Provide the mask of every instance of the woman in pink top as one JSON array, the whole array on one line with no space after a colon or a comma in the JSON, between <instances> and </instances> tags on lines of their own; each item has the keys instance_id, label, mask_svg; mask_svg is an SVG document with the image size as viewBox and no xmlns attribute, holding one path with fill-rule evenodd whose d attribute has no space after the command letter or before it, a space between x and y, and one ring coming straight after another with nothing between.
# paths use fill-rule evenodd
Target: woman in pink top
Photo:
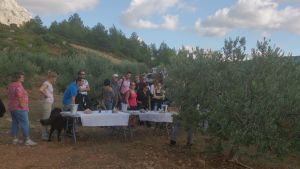
<instances>
[{"instance_id":1,"label":"woman in pink top","mask_svg":"<svg viewBox=\"0 0 300 169\"><path fill-rule=\"evenodd\" d=\"M125 102L126 100L128 110L137 110L137 94L135 90L135 84L136 83L132 82L131 81L129 89L126 93L125 98Z\"/></svg>"},{"instance_id":2,"label":"woman in pink top","mask_svg":"<svg viewBox=\"0 0 300 169\"><path fill-rule=\"evenodd\" d=\"M32 141L29 137L29 122L28 115L29 109L28 102L29 104L28 94L26 90L24 88L22 84L24 81L24 74L23 72L19 72L15 74L13 82L8 86L8 109L11 113L12 122L11 129L11 133L14 139L13 140L13 144L22 144L25 138L25 145L36 145L36 143ZM24 137L24 139L19 140L17 137L17 133L19 128L21 129Z\"/></svg>"}]
</instances>

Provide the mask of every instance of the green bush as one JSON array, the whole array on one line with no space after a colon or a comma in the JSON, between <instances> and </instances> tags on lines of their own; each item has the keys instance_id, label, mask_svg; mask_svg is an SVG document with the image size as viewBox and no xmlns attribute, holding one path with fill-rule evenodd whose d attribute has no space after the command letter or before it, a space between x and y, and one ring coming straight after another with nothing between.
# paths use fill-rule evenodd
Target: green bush
<instances>
[{"instance_id":1,"label":"green bush","mask_svg":"<svg viewBox=\"0 0 300 169\"><path fill-rule=\"evenodd\" d=\"M25 53L21 52L9 53L0 52L0 73L1 71L0 78L0 83L2 86L6 86L11 80L11 78L10 78L15 72L20 71L24 71L27 79L32 79L33 75L39 72L40 72L40 67L35 64L37 63L34 63L30 60L35 56ZM25 85L29 87L30 87L30 80L26 80L26 81Z\"/></svg>"},{"instance_id":2,"label":"green bush","mask_svg":"<svg viewBox=\"0 0 300 169\"><path fill-rule=\"evenodd\" d=\"M278 49L272 50L271 46L265 45L267 53L257 52L263 54L254 57L250 60L234 60L230 56L228 60L216 53L210 55L200 54L195 58L187 57L185 52L181 52L178 56L173 59L168 69L169 71L168 93L176 105L180 108L179 117L183 120L186 127L192 127L196 128L202 119L207 119L209 123L209 127L207 133L213 138L220 140L220 144L224 146L229 144L234 154L247 153L241 151L246 147L255 147L256 155L262 154L270 152L279 156L283 156L295 151L300 151L294 147L299 147L300 115L300 107L298 103L300 102L300 63L289 57L282 57Z\"/></svg>"},{"instance_id":3,"label":"green bush","mask_svg":"<svg viewBox=\"0 0 300 169\"><path fill-rule=\"evenodd\" d=\"M3 72L0 76L1 80L0 83L1 86L6 86L9 81L8 79L14 72L19 71L24 71L26 75L26 85L29 86L34 75L46 74L48 70L56 71L59 75L57 83L57 89L62 93L68 85L77 77L77 72L82 69L86 70L88 74L87 78L91 86L90 96L94 98L100 98L101 94L101 90L103 83L104 79L111 79L112 74L117 73L121 74L126 73L128 69L133 72L146 72L147 68L144 64L140 63L134 63L126 62L122 64L118 65L114 65L108 60L98 56L92 55L80 55L76 53L70 52L65 55L56 57L51 57L44 53L31 53L23 51L17 51L9 53L0 52L0 71Z\"/></svg>"}]
</instances>

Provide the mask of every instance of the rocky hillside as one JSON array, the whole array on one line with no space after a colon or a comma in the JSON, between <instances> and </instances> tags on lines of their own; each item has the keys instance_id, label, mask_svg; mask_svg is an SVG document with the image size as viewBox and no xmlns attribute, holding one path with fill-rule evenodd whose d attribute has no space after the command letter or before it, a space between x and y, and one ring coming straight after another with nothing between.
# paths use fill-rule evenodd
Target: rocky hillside
<instances>
[{"instance_id":1,"label":"rocky hillside","mask_svg":"<svg viewBox=\"0 0 300 169\"><path fill-rule=\"evenodd\" d=\"M7 25L13 24L20 25L30 20L31 19L31 15L30 14L26 9L22 7L14 0L1 0L0 3L0 23Z\"/></svg>"}]
</instances>

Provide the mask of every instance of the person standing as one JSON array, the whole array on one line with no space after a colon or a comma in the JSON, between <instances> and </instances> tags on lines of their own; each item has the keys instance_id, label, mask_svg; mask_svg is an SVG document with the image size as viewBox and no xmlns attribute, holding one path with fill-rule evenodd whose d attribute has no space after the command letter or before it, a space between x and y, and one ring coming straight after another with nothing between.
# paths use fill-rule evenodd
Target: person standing
<instances>
[{"instance_id":1,"label":"person standing","mask_svg":"<svg viewBox=\"0 0 300 169\"><path fill-rule=\"evenodd\" d=\"M138 89L140 81L140 75L138 74L135 75L135 80L134 81L136 85L136 86L135 90L138 91Z\"/></svg>"},{"instance_id":2,"label":"person standing","mask_svg":"<svg viewBox=\"0 0 300 169\"><path fill-rule=\"evenodd\" d=\"M150 100L151 98L149 89L147 85L144 85L142 89L143 90L138 91L137 93L137 97L138 109L150 110Z\"/></svg>"},{"instance_id":3,"label":"person standing","mask_svg":"<svg viewBox=\"0 0 300 169\"><path fill-rule=\"evenodd\" d=\"M54 102L53 88L53 84L55 84L58 75L57 74L57 73L50 71L49 71L47 76L47 80L43 83L39 89L39 90L41 94L41 119L49 119L52 108L52 106ZM48 126L42 126L42 140L48 140Z\"/></svg>"},{"instance_id":4,"label":"person standing","mask_svg":"<svg viewBox=\"0 0 300 169\"><path fill-rule=\"evenodd\" d=\"M76 104L75 99L76 101L76 97L79 91L79 87L82 86L83 82L84 82L82 78L80 77L78 77L75 81L70 84L64 92L63 99L63 111L70 111L72 107L73 104ZM73 119L71 119L67 128L66 134L74 134L72 133L73 123Z\"/></svg>"},{"instance_id":5,"label":"person standing","mask_svg":"<svg viewBox=\"0 0 300 169\"><path fill-rule=\"evenodd\" d=\"M136 83L136 90L138 93L143 90L146 85L148 88L149 88L146 82L145 81L145 76L141 74L139 77L139 83Z\"/></svg>"},{"instance_id":6,"label":"person standing","mask_svg":"<svg viewBox=\"0 0 300 169\"><path fill-rule=\"evenodd\" d=\"M66 111L70 111L71 109L71 105L74 104L75 104L75 100L77 93L78 95L79 88L84 82L82 78L80 77L78 77L75 81L70 84L64 92L63 99L63 110Z\"/></svg>"},{"instance_id":7,"label":"person standing","mask_svg":"<svg viewBox=\"0 0 300 169\"><path fill-rule=\"evenodd\" d=\"M174 122L173 127L170 138L170 145L172 146L176 145L177 136L181 128L183 127L182 124L183 123L181 119L178 119ZM187 132L186 142L186 146L192 146L193 144L193 131L192 127L185 127L185 131Z\"/></svg>"},{"instance_id":8,"label":"person standing","mask_svg":"<svg viewBox=\"0 0 300 169\"><path fill-rule=\"evenodd\" d=\"M135 86L136 87L134 82L131 82L130 85L130 87L128 91L126 92L125 97L125 102L127 105L128 110L137 110L137 94L135 90Z\"/></svg>"},{"instance_id":9,"label":"person standing","mask_svg":"<svg viewBox=\"0 0 300 169\"><path fill-rule=\"evenodd\" d=\"M8 89L8 109L11 113L12 122L11 125L11 134L13 138L13 144L20 144L24 142L25 139L25 145L32 146L37 145L37 143L31 140L29 136L29 120L28 116L29 110L29 100L27 91L24 88L22 84L24 81L25 77L24 72L16 72L14 76L13 82L9 84ZM24 139L19 139L17 136L19 128L20 130L21 128L23 135Z\"/></svg>"},{"instance_id":10,"label":"person standing","mask_svg":"<svg viewBox=\"0 0 300 169\"><path fill-rule=\"evenodd\" d=\"M157 86L155 86L153 94L153 107L154 111L160 110L162 108L162 104L165 97L164 90L162 89L162 85L159 81L157 84Z\"/></svg>"},{"instance_id":11,"label":"person standing","mask_svg":"<svg viewBox=\"0 0 300 169\"><path fill-rule=\"evenodd\" d=\"M113 90L111 86L111 83L109 79L107 79L104 81L104 85L102 90L103 98L103 102L105 106L106 110L111 110L113 109L113 105L114 95L115 95Z\"/></svg>"},{"instance_id":12,"label":"person standing","mask_svg":"<svg viewBox=\"0 0 300 169\"><path fill-rule=\"evenodd\" d=\"M126 108L126 106L125 95L129 89L130 85L131 72L127 72L127 74L122 78L118 81L119 88L120 98L120 107L124 107L124 104Z\"/></svg>"},{"instance_id":13,"label":"person standing","mask_svg":"<svg viewBox=\"0 0 300 169\"><path fill-rule=\"evenodd\" d=\"M113 74L111 82L111 86L114 93L113 105L112 106L113 108L117 106L119 99L119 94L120 96L119 91L118 80L118 76L119 78L118 74Z\"/></svg>"},{"instance_id":14,"label":"person standing","mask_svg":"<svg viewBox=\"0 0 300 169\"><path fill-rule=\"evenodd\" d=\"M78 77L81 78L82 78L83 81L81 86L78 89L78 93L76 97L76 104L78 104L78 110L86 110L86 109L91 107L90 105L90 101L88 95L89 90L90 92L90 87L88 81L86 79L86 72L84 70L80 70L78 73Z\"/></svg>"}]
</instances>

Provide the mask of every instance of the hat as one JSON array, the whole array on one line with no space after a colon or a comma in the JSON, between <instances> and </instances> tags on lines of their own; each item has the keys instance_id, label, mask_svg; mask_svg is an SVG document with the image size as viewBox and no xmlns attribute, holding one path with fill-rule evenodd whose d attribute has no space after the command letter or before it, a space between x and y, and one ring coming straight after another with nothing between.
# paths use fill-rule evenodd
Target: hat
<instances>
[{"instance_id":1,"label":"hat","mask_svg":"<svg viewBox=\"0 0 300 169\"><path fill-rule=\"evenodd\" d=\"M113 74L113 77L119 77L119 75L117 74Z\"/></svg>"}]
</instances>

